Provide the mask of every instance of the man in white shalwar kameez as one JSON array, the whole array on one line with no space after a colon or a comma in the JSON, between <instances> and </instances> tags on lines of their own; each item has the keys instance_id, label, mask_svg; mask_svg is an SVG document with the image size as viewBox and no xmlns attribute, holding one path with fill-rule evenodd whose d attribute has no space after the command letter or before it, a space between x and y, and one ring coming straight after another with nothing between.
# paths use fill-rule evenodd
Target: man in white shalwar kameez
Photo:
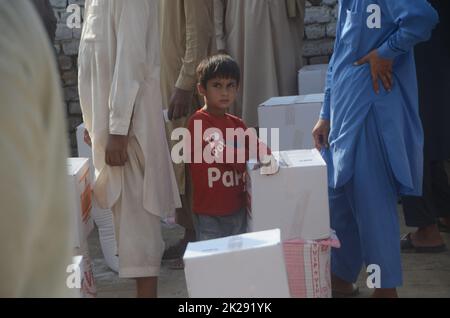
<instances>
[{"instance_id":1,"label":"man in white shalwar kameez","mask_svg":"<svg viewBox=\"0 0 450 318\"><path fill-rule=\"evenodd\" d=\"M230 110L232 114L242 117L248 126L258 126L257 108L263 102L269 98L276 96L298 95L297 72L301 68L303 60L303 48L305 0L214 0L217 48L226 52L238 61L242 71L241 92L233 109ZM310 0L314 4L318 4L320 0Z\"/></svg>"},{"instance_id":2,"label":"man in white shalwar kameez","mask_svg":"<svg viewBox=\"0 0 450 318\"><path fill-rule=\"evenodd\" d=\"M124 1L118 0L87 0L85 23L82 34L79 56L79 84L80 100L85 123L92 140L94 166L96 170L96 181L94 187L94 196L102 208L112 208L118 244L120 276L124 278L135 278L137 282L138 297L155 297L157 293L157 278L159 274L162 254L164 250L160 221L181 205L175 179L166 137L160 90L160 63L158 7L158 1L154 0Z\"/></svg>"},{"instance_id":3,"label":"man in white shalwar kameez","mask_svg":"<svg viewBox=\"0 0 450 318\"><path fill-rule=\"evenodd\" d=\"M72 222L67 175L67 132L61 88L53 50L43 24L29 0L8 0L0 2L0 182L0 298L57 297L73 297L76 293L65 285L71 274L65 271L72 262L72 234L75 226Z\"/></svg>"}]
</instances>

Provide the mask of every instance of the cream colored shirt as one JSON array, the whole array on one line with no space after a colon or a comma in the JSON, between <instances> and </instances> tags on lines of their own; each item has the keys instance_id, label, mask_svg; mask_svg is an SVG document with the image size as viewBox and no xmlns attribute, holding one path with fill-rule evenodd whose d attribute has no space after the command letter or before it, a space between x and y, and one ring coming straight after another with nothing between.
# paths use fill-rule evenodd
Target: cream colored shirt
<instances>
[{"instance_id":1,"label":"cream colored shirt","mask_svg":"<svg viewBox=\"0 0 450 318\"><path fill-rule=\"evenodd\" d=\"M216 37L218 49L224 49L240 64L242 76L239 95L236 103L230 110L232 114L242 117L248 126L258 126L258 116L257 111L259 104L272 97L298 94L297 73L303 63L303 47L305 0L214 0Z\"/></svg>"},{"instance_id":2,"label":"cream colored shirt","mask_svg":"<svg viewBox=\"0 0 450 318\"><path fill-rule=\"evenodd\" d=\"M161 63L162 67L161 78L163 101L165 109L169 106L169 101L175 87L188 91L194 91L196 86L197 80L196 71L197 67L202 60L215 51L214 20L213 1L209 0L160 0L161 6Z\"/></svg>"},{"instance_id":3,"label":"cream colored shirt","mask_svg":"<svg viewBox=\"0 0 450 318\"><path fill-rule=\"evenodd\" d=\"M97 177L94 186L94 194L101 208L111 208L121 195L123 167L108 167L105 162L105 149L109 134L120 135L135 135L144 154L145 161L144 182L144 207L152 214L163 217L174 213L175 209L181 205L166 137L160 86L159 0L86 0L85 22L82 33L79 54L79 86L80 100L84 121L93 141L93 159Z\"/></svg>"},{"instance_id":4,"label":"cream colored shirt","mask_svg":"<svg viewBox=\"0 0 450 318\"><path fill-rule=\"evenodd\" d=\"M66 161L67 155L67 134L63 103L58 72L54 61L55 57L41 21L28 0L15 0L13 1L0 1L0 181L0 297L63 297L75 295L65 285L69 274L65 272L71 261L72 251L71 247L72 229L69 201Z\"/></svg>"}]
</instances>

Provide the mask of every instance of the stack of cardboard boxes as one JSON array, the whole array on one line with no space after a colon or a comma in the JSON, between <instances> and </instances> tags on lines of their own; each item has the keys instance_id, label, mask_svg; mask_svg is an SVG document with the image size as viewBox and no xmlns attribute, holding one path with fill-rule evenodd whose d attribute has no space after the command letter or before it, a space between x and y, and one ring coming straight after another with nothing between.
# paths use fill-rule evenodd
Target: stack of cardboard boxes
<instances>
[{"instance_id":1,"label":"stack of cardboard boxes","mask_svg":"<svg viewBox=\"0 0 450 318\"><path fill-rule=\"evenodd\" d=\"M116 272L119 270L119 264L116 239L112 211L108 209L103 209L99 208L94 199L91 214L98 229L100 242L101 247L105 261L109 268ZM90 158L90 172L92 183L94 180L94 176L95 172L92 160L92 149L84 141L84 135L85 127L82 123L77 129L77 138L78 156L81 158Z\"/></svg>"},{"instance_id":2,"label":"stack of cardboard boxes","mask_svg":"<svg viewBox=\"0 0 450 318\"><path fill-rule=\"evenodd\" d=\"M76 231L74 231L73 244L75 261L80 264L81 284L80 297L95 297L96 291L91 261L89 255L87 239L94 227L93 219L91 215L92 205L92 194L89 159L85 158L69 158L67 162L68 166L68 177L69 187L72 194L71 198L73 218L76 226Z\"/></svg>"},{"instance_id":3,"label":"stack of cardboard boxes","mask_svg":"<svg viewBox=\"0 0 450 318\"><path fill-rule=\"evenodd\" d=\"M315 149L312 150L296 150L277 152L273 154L281 167L278 174L269 177L261 175L258 170L254 170L252 161L248 163L247 176L248 219L249 231L260 231L273 228L280 228L286 267L291 297L304 297L325 298L331 296L330 263L331 244L328 243L331 236L329 211L327 177L327 167L319 152Z\"/></svg>"}]
</instances>

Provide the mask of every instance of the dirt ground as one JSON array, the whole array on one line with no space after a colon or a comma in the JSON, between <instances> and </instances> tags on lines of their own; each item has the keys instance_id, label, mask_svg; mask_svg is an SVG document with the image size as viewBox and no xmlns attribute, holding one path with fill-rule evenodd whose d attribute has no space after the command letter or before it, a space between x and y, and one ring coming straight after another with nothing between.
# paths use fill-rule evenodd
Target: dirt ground
<instances>
[{"instance_id":1,"label":"dirt ground","mask_svg":"<svg viewBox=\"0 0 450 318\"><path fill-rule=\"evenodd\" d=\"M450 250L445 253L439 254L403 254L404 286L398 290L400 297L450 298ZM103 258L97 230L94 230L89 239L89 245L90 255L93 261L95 279L99 298L129 298L135 296L135 284L133 280L120 279L116 273L112 271L107 267ZM185 278L183 270L170 270L167 262L163 262L162 270L159 282L159 297L164 298L188 298ZM171 246L181 238L183 234L183 230L176 226L171 226L163 225L163 234L167 246ZM370 297L372 291L365 287L366 276L362 273L358 284L361 289L361 293L360 297ZM406 233L415 230L404 226L403 214L399 206L399 215L402 225L401 232ZM446 241L447 246L450 247L450 234L443 234Z\"/></svg>"},{"instance_id":2,"label":"dirt ground","mask_svg":"<svg viewBox=\"0 0 450 318\"><path fill-rule=\"evenodd\" d=\"M450 251L442 254L427 255L421 254L403 254L404 285L399 291L400 297L415 297L450 298ZM90 254L93 261L94 273L98 295L99 298L129 298L135 296L135 285L134 280L120 279L117 274L108 268L104 262L97 231L94 231L91 235L89 240ZM188 296L184 274L183 270L169 270L167 262L163 262L162 270L159 282L159 297L164 298L187 298ZM182 237L183 229L176 227L164 227L164 236L168 245L174 244L178 239ZM365 287L366 276L362 272L359 284L361 291L360 297L370 297L371 291ZM446 243L450 247L450 234L445 234ZM402 233L407 233L409 229L403 226Z\"/></svg>"}]
</instances>

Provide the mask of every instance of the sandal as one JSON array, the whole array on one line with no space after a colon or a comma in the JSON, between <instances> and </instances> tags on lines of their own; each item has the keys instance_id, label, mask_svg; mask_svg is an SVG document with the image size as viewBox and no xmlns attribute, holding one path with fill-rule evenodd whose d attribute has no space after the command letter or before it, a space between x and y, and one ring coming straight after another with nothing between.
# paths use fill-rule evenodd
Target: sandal
<instances>
[{"instance_id":1,"label":"sandal","mask_svg":"<svg viewBox=\"0 0 450 318\"><path fill-rule=\"evenodd\" d=\"M183 256L186 249L188 243L184 240L180 240L176 245L172 246L165 250L163 255L162 258L164 260L173 260L181 258Z\"/></svg>"},{"instance_id":2,"label":"sandal","mask_svg":"<svg viewBox=\"0 0 450 318\"><path fill-rule=\"evenodd\" d=\"M424 247L414 246L411 236L412 236L412 233L408 233L403 237L401 239L401 250L404 252L414 253L427 254L433 254L442 253L447 251L447 248L445 244L443 244L436 246Z\"/></svg>"},{"instance_id":3,"label":"sandal","mask_svg":"<svg viewBox=\"0 0 450 318\"><path fill-rule=\"evenodd\" d=\"M168 268L171 270L184 270L184 262L182 258L178 258L178 259L173 260L169 262Z\"/></svg>"}]
</instances>

